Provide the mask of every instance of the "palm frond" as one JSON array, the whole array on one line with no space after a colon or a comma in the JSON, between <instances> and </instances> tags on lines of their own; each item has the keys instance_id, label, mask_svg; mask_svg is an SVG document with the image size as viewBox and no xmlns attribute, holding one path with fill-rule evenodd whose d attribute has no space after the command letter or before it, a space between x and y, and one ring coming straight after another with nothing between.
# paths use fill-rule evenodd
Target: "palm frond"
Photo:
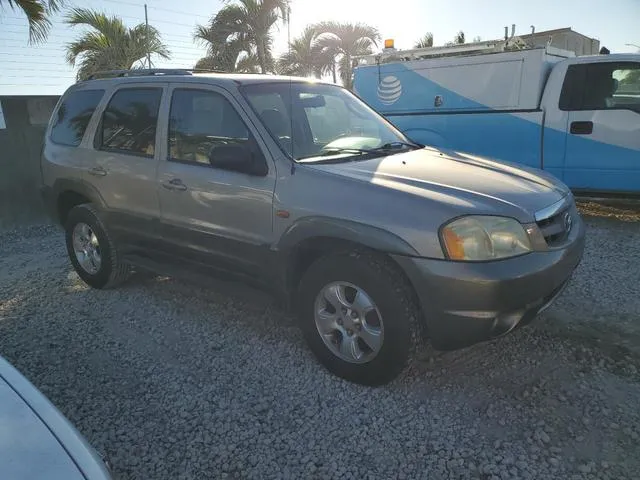
<instances>
[{"instance_id":1,"label":"palm frond","mask_svg":"<svg viewBox=\"0 0 640 480\"><path fill-rule=\"evenodd\" d=\"M118 17L109 17L104 14L86 9L75 8L67 15L65 22L73 27L79 25L91 28L88 32L83 33L79 38L67 45L66 50L66 61L72 65L78 64L77 78L82 79L99 70L118 69L129 69L146 57L148 53L159 56L165 59L170 59L170 52L162 40L160 32L154 27L140 24L128 29Z\"/></svg>"},{"instance_id":2,"label":"palm frond","mask_svg":"<svg viewBox=\"0 0 640 480\"><path fill-rule=\"evenodd\" d=\"M45 40L52 23L48 20L46 5L40 0L7 0L9 7L13 10L21 10L27 18L29 29L29 42L33 44L39 43Z\"/></svg>"},{"instance_id":3,"label":"palm frond","mask_svg":"<svg viewBox=\"0 0 640 480\"><path fill-rule=\"evenodd\" d=\"M427 32L424 36L419 39L414 45L414 48L424 48L433 47L433 43L434 39L433 35L431 32Z\"/></svg>"}]
</instances>

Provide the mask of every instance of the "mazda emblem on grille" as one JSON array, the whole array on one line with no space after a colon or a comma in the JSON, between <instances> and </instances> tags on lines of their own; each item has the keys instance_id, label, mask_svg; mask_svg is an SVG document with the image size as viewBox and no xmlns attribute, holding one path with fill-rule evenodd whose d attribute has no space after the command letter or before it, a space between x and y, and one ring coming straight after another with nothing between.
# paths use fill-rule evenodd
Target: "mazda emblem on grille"
<instances>
[{"instance_id":1,"label":"mazda emblem on grille","mask_svg":"<svg viewBox=\"0 0 640 480\"><path fill-rule=\"evenodd\" d=\"M563 220L564 228L566 233L569 233L572 227L572 218L570 212L566 212L564 215Z\"/></svg>"}]
</instances>

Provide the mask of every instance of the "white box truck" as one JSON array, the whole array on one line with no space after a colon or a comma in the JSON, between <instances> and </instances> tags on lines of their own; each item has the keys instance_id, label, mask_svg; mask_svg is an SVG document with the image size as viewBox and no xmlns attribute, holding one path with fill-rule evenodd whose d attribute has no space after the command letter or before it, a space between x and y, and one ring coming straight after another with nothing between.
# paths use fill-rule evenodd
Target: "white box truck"
<instances>
[{"instance_id":1,"label":"white box truck","mask_svg":"<svg viewBox=\"0 0 640 480\"><path fill-rule=\"evenodd\" d=\"M476 44L405 51L391 51L360 58L354 70L354 90L364 100L413 140L423 144L475 154L503 161L520 163L549 171L576 191L630 193L640 193L640 54L618 54L575 57L573 53L550 47L505 51L506 42L485 42Z\"/></svg>"}]
</instances>

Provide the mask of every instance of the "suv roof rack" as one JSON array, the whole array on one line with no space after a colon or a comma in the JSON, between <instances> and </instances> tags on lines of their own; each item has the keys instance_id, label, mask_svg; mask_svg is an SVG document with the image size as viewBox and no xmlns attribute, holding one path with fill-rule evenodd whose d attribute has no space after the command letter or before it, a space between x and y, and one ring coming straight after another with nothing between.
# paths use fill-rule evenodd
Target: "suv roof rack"
<instances>
[{"instance_id":1,"label":"suv roof rack","mask_svg":"<svg viewBox=\"0 0 640 480\"><path fill-rule=\"evenodd\" d=\"M190 68L184 69L180 68L166 69L159 69L126 69L102 71L97 72L89 76L87 80L91 80L105 78L125 77L144 76L169 75L191 75L195 73L227 73L218 70L202 69Z\"/></svg>"}]
</instances>

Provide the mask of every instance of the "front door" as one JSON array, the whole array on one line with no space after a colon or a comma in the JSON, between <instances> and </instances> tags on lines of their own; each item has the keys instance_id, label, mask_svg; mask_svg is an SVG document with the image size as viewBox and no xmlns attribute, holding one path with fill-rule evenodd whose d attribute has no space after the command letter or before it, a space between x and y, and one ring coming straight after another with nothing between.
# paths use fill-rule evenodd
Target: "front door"
<instances>
[{"instance_id":1,"label":"front door","mask_svg":"<svg viewBox=\"0 0 640 480\"><path fill-rule=\"evenodd\" d=\"M139 86L128 85L116 90L109 99L97 127L94 142L94 151L85 178L97 188L107 208L107 221L113 234L125 243L137 243L140 247L145 239L155 243L159 234L159 202L157 191L156 173L158 162L156 133L159 109L163 93L168 85L147 83Z\"/></svg>"},{"instance_id":2,"label":"front door","mask_svg":"<svg viewBox=\"0 0 640 480\"><path fill-rule=\"evenodd\" d=\"M160 201L162 231L165 239L176 251L196 261L226 270L252 275L263 271L273 237L272 208L276 174L274 165L249 127L250 122L235 100L224 90L212 86L176 85L171 86L168 113L162 128L167 133L158 173L158 189ZM262 173L244 173L234 170L232 166L212 166L210 159L211 151L222 145L242 145L253 150L256 162L264 162Z\"/></svg>"},{"instance_id":3,"label":"front door","mask_svg":"<svg viewBox=\"0 0 640 480\"><path fill-rule=\"evenodd\" d=\"M571 65L566 78L574 77L578 94L574 93L573 105L568 107L567 137L563 179L567 185L574 189L581 190L624 192L638 191L640 187L640 63L628 62L600 62L596 63Z\"/></svg>"}]
</instances>

